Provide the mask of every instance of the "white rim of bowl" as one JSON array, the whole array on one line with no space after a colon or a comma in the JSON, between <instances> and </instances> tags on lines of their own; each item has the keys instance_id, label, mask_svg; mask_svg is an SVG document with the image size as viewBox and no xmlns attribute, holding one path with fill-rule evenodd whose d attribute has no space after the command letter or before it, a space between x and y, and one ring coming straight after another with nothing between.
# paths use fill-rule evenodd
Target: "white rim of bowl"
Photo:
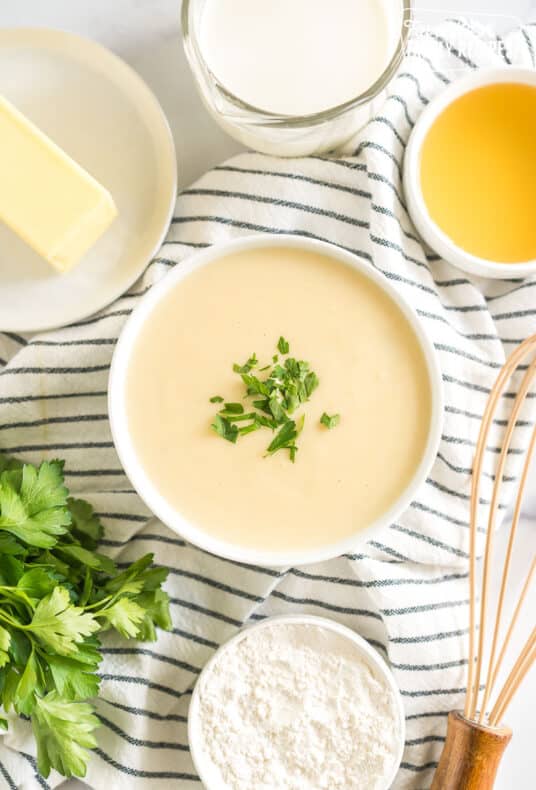
<instances>
[{"instance_id":1,"label":"white rim of bowl","mask_svg":"<svg viewBox=\"0 0 536 790\"><path fill-rule=\"evenodd\" d=\"M517 263L495 262L473 255L457 245L435 222L430 215L422 194L420 179L421 152L425 137L438 116L455 100L467 93L480 87L496 83L517 83L526 84L536 87L536 71L510 66L479 70L461 78L452 83L430 102L417 121L410 137L404 160L404 188L411 217L421 236L443 259L470 274L498 279L525 278L536 272L536 259Z\"/></svg>"},{"instance_id":2,"label":"white rim of bowl","mask_svg":"<svg viewBox=\"0 0 536 790\"><path fill-rule=\"evenodd\" d=\"M329 243L292 235L259 234L217 244L193 256L170 271L142 298L127 321L118 340L111 365L108 390L108 406L112 436L121 464L134 487L153 514L186 540L208 552L231 560L269 567L295 566L331 559L354 549L366 540L378 535L383 528L394 522L410 504L435 460L441 437L443 417L443 385L441 371L435 349L415 312L391 283L369 263L338 247ZM129 431L125 404L126 380L130 357L137 338L144 324L163 297L183 279L202 266L212 263L230 254L247 250L271 247L289 247L323 254L350 266L377 284L399 308L412 328L423 352L428 371L432 404L429 433L425 451L410 483L389 509L373 523L342 540L306 550L280 551L265 551L228 542L214 537L206 530L191 523L169 504L149 478L138 459Z\"/></svg>"},{"instance_id":3,"label":"white rim of bowl","mask_svg":"<svg viewBox=\"0 0 536 790\"><path fill-rule=\"evenodd\" d=\"M390 668L371 645L361 636L347 627L331 619L312 615L301 615L297 614L270 617L256 624L242 628L237 634L219 647L201 671L194 688L188 712L188 737L191 756L197 772L207 790L219 790L205 770L205 761L200 743L199 722L199 700L202 678L210 673L217 662L239 642L248 637L252 631L281 624L312 625L332 631L352 642L367 662L371 666L384 678L393 694L397 711L399 733L397 754L390 771L381 790L388 790L395 778L401 763L405 746L405 711L400 691Z\"/></svg>"}]
</instances>

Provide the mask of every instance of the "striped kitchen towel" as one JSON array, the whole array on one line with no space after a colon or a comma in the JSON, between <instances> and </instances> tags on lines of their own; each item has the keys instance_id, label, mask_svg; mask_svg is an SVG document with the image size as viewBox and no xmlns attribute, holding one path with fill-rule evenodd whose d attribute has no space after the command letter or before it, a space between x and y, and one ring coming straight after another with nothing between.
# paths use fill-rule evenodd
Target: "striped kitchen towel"
<instances>
[{"instance_id":1,"label":"striped kitchen towel","mask_svg":"<svg viewBox=\"0 0 536 790\"><path fill-rule=\"evenodd\" d=\"M92 788L197 790L201 787L189 756L186 723L191 690L200 670L215 649L243 626L268 615L300 611L329 616L364 634L392 666L406 706L408 742L395 788L428 788L444 739L447 711L460 705L466 672L468 503L472 457L486 397L507 354L536 328L536 281L475 281L431 253L419 239L407 213L401 189L401 163L409 133L424 105L459 73L483 65L512 63L535 65L536 28L529 26L504 39L483 38L462 20L452 21L414 36L401 71L379 115L366 127L347 156L282 160L254 154L242 154L210 172L179 196L169 235L160 252L131 291L100 313L66 328L29 337L0 333L0 448L32 463L57 456L66 458L66 478L73 492L90 500L106 525L105 551L126 562L149 550L170 572L167 588L172 602L173 631L141 646L111 637L105 640L101 695L96 705L102 724L86 780ZM106 394L108 371L115 342L128 315L142 297L169 269L208 244L257 232L300 234L338 244L381 270L415 307L440 356L446 395L444 432L436 463L412 506L381 537L336 560L284 572L246 566L211 556L189 545L150 516L123 473L113 448L107 417ZM57 775L45 780L37 775L32 739L26 722L14 720L0 744L0 785L11 788L48 788L61 782ZM508 464L502 507L511 499L529 434L528 420L518 426ZM495 421L482 495L488 501L504 413Z\"/></svg>"}]
</instances>

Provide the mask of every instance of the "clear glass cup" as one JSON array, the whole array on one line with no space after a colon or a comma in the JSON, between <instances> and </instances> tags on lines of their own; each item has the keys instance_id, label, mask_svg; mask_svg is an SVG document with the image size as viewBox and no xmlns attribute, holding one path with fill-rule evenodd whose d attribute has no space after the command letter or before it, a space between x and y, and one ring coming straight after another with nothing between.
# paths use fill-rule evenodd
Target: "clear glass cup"
<instances>
[{"instance_id":1,"label":"clear glass cup","mask_svg":"<svg viewBox=\"0 0 536 790\"><path fill-rule=\"evenodd\" d=\"M200 28L205 0L182 0L182 27L184 48L202 98L209 112L226 132L247 147L265 153L277 156L302 156L334 150L354 135L372 117L386 97L387 87L395 75L403 58L412 18L412 0L398 0L396 27L399 31L391 59L383 72L367 91L344 103L310 115L296 116L275 114L256 107L242 100L225 87L207 65L200 44Z\"/></svg>"}]
</instances>

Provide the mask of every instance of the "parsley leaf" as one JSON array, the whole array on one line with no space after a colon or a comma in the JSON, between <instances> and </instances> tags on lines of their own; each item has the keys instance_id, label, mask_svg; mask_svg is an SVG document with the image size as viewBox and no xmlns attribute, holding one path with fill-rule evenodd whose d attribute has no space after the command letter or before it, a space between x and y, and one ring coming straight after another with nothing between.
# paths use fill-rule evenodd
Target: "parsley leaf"
<instances>
[{"instance_id":1,"label":"parsley leaf","mask_svg":"<svg viewBox=\"0 0 536 790\"><path fill-rule=\"evenodd\" d=\"M240 436L246 435L260 429L261 425L255 418L254 421L247 425L239 428L238 432Z\"/></svg>"},{"instance_id":2,"label":"parsley leaf","mask_svg":"<svg viewBox=\"0 0 536 790\"><path fill-rule=\"evenodd\" d=\"M16 693L15 708L19 714L30 715L34 709L36 692L39 692L42 688L42 682L40 682L39 673L40 668L39 663L34 651L32 651L22 673L16 689Z\"/></svg>"},{"instance_id":3,"label":"parsley leaf","mask_svg":"<svg viewBox=\"0 0 536 790\"><path fill-rule=\"evenodd\" d=\"M99 721L88 704L65 700L55 690L42 697L37 697L34 711L32 715L32 726L38 749L38 770L44 778L49 777L51 766L67 777L76 776L84 777L86 773L86 765L88 757L87 749L93 749L97 744L93 732L99 725Z\"/></svg>"},{"instance_id":4,"label":"parsley leaf","mask_svg":"<svg viewBox=\"0 0 536 790\"><path fill-rule=\"evenodd\" d=\"M214 431L223 438L233 443L236 443L238 436L238 428L227 419L219 414L214 416L214 420L211 426Z\"/></svg>"},{"instance_id":5,"label":"parsley leaf","mask_svg":"<svg viewBox=\"0 0 536 790\"><path fill-rule=\"evenodd\" d=\"M245 374L249 373L252 369L256 367L258 363L258 360L254 352L245 364L241 365L235 363L233 366L233 371L241 374L245 373Z\"/></svg>"},{"instance_id":6,"label":"parsley leaf","mask_svg":"<svg viewBox=\"0 0 536 790\"><path fill-rule=\"evenodd\" d=\"M274 395L269 401L269 408L277 424L280 424L286 421L286 414L282 404L279 398Z\"/></svg>"},{"instance_id":7,"label":"parsley leaf","mask_svg":"<svg viewBox=\"0 0 536 790\"><path fill-rule=\"evenodd\" d=\"M25 464L21 471L4 471L0 476L0 529L10 533L23 543L42 548L49 548L55 545L57 536L64 534L72 521L67 506L67 490L63 484L62 462L43 462L39 468Z\"/></svg>"},{"instance_id":8,"label":"parsley leaf","mask_svg":"<svg viewBox=\"0 0 536 790\"><path fill-rule=\"evenodd\" d=\"M102 537L104 532L102 525L94 513L93 507L86 501L70 497L67 501L72 523L71 532L80 542L82 546L91 551L93 551L97 548L98 542Z\"/></svg>"},{"instance_id":9,"label":"parsley leaf","mask_svg":"<svg viewBox=\"0 0 536 790\"><path fill-rule=\"evenodd\" d=\"M330 430L337 426L340 421L340 414L328 415L325 411L320 418L320 423L326 427Z\"/></svg>"},{"instance_id":10,"label":"parsley leaf","mask_svg":"<svg viewBox=\"0 0 536 790\"><path fill-rule=\"evenodd\" d=\"M11 640L9 650L9 654L12 662L20 668L25 666L30 656L32 644L29 638L22 632L13 627L10 626L6 628L9 631Z\"/></svg>"},{"instance_id":11,"label":"parsley leaf","mask_svg":"<svg viewBox=\"0 0 536 790\"><path fill-rule=\"evenodd\" d=\"M142 607L132 599L125 597L116 601L113 605L98 612L98 617L104 617L108 622L112 626L122 635L127 638L136 637L139 630L139 625L144 619L145 613Z\"/></svg>"},{"instance_id":12,"label":"parsley leaf","mask_svg":"<svg viewBox=\"0 0 536 790\"><path fill-rule=\"evenodd\" d=\"M283 425L267 448L267 453L272 454L280 449L289 448L294 442L298 435L296 424L296 422L289 420Z\"/></svg>"},{"instance_id":13,"label":"parsley leaf","mask_svg":"<svg viewBox=\"0 0 536 790\"><path fill-rule=\"evenodd\" d=\"M165 630L171 630L172 626L169 611L169 597L167 593L160 589L154 589L156 590L146 591L137 596L135 600L145 612L144 619L139 624L138 638L144 641L156 641L156 636L155 625Z\"/></svg>"},{"instance_id":14,"label":"parsley leaf","mask_svg":"<svg viewBox=\"0 0 536 790\"><path fill-rule=\"evenodd\" d=\"M33 568L21 576L16 585L17 590L24 592L29 598L40 599L50 593L57 585L57 578L44 568Z\"/></svg>"},{"instance_id":15,"label":"parsley leaf","mask_svg":"<svg viewBox=\"0 0 536 790\"><path fill-rule=\"evenodd\" d=\"M25 554L24 547L19 543L9 534L4 534L0 531L0 556L13 555L13 556ZM2 529L0 524L0 530Z\"/></svg>"},{"instance_id":16,"label":"parsley leaf","mask_svg":"<svg viewBox=\"0 0 536 790\"><path fill-rule=\"evenodd\" d=\"M60 554L67 555L69 563L73 560L86 567L112 575L115 571L116 567L114 562L108 557L99 553L86 549L81 546L73 544L74 545L58 545L57 550Z\"/></svg>"},{"instance_id":17,"label":"parsley leaf","mask_svg":"<svg viewBox=\"0 0 536 790\"><path fill-rule=\"evenodd\" d=\"M278 349L281 354L285 355L289 353L290 347L288 341L282 336L280 336L277 346Z\"/></svg>"},{"instance_id":18,"label":"parsley leaf","mask_svg":"<svg viewBox=\"0 0 536 790\"><path fill-rule=\"evenodd\" d=\"M219 413L225 412L227 415L232 414L244 414L244 408L242 404L238 403L232 403L226 402L224 405L224 409Z\"/></svg>"},{"instance_id":19,"label":"parsley leaf","mask_svg":"<svg viewBox=\"0 0 536 790\"><path fill-rule=\"evenodd\" d=\"M46 660L56 689L59 695L66 700L83 700L97 696L99 689L100 678L85 664L71 658L55 655L49 655Z\"/></svg>"},{"instance_id":20,"label":"parsley leaf","mask_svg":"<svg viewBox=\"0 0 536 790\"><path fill-rule=\"evenodd\" d=\"M304 384L307 396L308 398L312 393L319 385L319 380L317 376L314 372L309 372L305 377Z\"/></svg>"},{"instance_id":21,"label":"parsley leaf","mask_svg":"<svg viewBox=\"0 0 536 790\"><path fill-rule=\"evenodd\" d=\"M89 636L99 629L99 624L90 612L85 613L83 608L72 606L68 591L64 586L56 586L52 593L39 601L28 629L45 645L61 655L71 655L77 653L77 643L82 642L85 636Z\"/></svg>"},{"instance_id":22,"label":"parsley leaf","mask_svg":"<svg viewBox=\"0 0 536 790\"><path fill-rule=\"evenodd\" d=\"M247 388L247 395L256 395L258 394L270 397L270 389L268 385L257 377L253 375L242 372L241 376L243 381Z\"/></svg>"},{"instance_id":23,"label":"parsley leaf","mask_svg":"<svg viewBox=\"0 0 536 790\"><path fill-rule=\"evenodd\" d=\"M150 568L153 560L153 554L148 554L133 563L125 570L118 574L113 578L106 582L104 589L106 593L120 593L124 594L129 593L139 593L152 578L156 571L160 574L159 579L160 584L167 576L167 569L160 568L156 569Z\"/></svg>"},{"instance_id":24,"label":"parsley leaf","mask_svg":"<svg viewBox=\"0 0 536 790\"><path fill-rule=\"evenodd\" d=\"M7 553L2 554L1 552L3 547L0 542L0 585L15 586L23 575L24 573L24 564L17 557ZM21 551L24 551L21 546Z\"/></svg>"}]
</instances>

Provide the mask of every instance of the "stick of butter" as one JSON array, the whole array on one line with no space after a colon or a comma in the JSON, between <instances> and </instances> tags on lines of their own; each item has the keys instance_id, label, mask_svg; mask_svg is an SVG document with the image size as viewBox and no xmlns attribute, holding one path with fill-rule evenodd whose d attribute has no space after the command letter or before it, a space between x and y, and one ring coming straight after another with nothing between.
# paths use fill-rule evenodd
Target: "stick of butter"
<instances>
[{"instance_id":1,"label":"stick of butter","mask_svg":"<svg viewBox=\"0 0 536 790\"><path fill-rule=\"evenodd\" d=\"M115 204L108 191L4 98L0 96L0 220L4 222L55 268L63 272L71 269L105 231L117 215Z\"/></svg>"}]
</instances>

